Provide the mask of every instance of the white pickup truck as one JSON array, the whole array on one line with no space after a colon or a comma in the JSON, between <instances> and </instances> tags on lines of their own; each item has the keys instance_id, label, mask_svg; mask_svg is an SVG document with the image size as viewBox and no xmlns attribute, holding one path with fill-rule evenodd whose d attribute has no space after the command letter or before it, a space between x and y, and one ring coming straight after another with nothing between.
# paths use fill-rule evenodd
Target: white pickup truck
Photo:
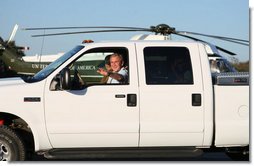
<instances>
[{"instance_id":1,"label":"white pickup truck","mask_svg":"<svg viewBox=\"0 0 254 166\"><path fill-rule=\"evenodd\" d=\"M249 78L247 73L228 73L212 75L205 45L199 42L146 41L129 41L127 42L100 42L79 45L59 58L34 76L29 78L8 78L0 80L0 160L23 160L28 159L30 154L36 152L42 154L47 158L54 159L77 159L89 157L118 157L122 158L129 157L161 157L196 156L201 155L203 150L225 150L231 157L248 157L249 137ZM121 54L124 60L123 66L128 72L128 81L123 84L111 84L101 83L102 76L96 72L98 68L103 66L96 55L103 58L112 53Z\"/></svg>"}]
</instances>

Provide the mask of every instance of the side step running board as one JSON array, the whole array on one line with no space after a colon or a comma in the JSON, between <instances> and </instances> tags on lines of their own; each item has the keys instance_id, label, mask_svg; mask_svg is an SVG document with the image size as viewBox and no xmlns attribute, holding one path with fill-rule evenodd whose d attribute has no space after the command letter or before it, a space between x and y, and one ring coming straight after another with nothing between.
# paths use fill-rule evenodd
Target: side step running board
<instances>
[{"instance_id":1,"label":"side step running board","mask_svg":"<svg viewBox=\"0 0 254 166\"><path fill-rule=\"evenodd\" d=\"M186 157L197 157L202 155L203 151L194 147L160 147L162 148L155 147L157 148L151 147L143 147L141 148L95 148L63 149L54 149L47 151L49 152L44 153L44 157L50 159L70 160L85 159L112 159L110 160L119 159L148 159L161 158L159 159Z\"/></svg>"}]
</instances>

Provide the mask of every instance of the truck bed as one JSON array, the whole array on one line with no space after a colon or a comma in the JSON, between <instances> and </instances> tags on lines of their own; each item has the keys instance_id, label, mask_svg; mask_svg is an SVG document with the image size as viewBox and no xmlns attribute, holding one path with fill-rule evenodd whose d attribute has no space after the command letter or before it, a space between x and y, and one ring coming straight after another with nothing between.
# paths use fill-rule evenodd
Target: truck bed
<instances>
[{"instance_id":1,"label":"truck bed","mask_svg":"<svg viewBox=\"0 0 254 166\"><path fill-rule=\"evenodd\" d=\"M221 74L217 74L213 76L214 99L214 103L215 129L215 146L219 147L222 146L226 147L235 146L244 146L249 144L249 73L223 73Z\"/></svg>"}]
</instances>

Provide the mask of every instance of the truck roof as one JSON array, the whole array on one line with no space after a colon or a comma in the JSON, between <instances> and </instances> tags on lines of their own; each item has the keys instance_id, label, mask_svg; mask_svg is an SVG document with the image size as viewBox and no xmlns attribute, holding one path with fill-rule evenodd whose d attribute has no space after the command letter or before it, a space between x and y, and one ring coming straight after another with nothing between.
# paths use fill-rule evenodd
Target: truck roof
<instances>
[{"instance_id":1,"label":"truck roof","mask_svg":"<svg viewBox=\"0 0 254 166\"><path fill-rule=\"evenodd\" d=\"M104 43L115 45L113 44L117 44L138 43L145 43L149 44L156 43L163 43L163 44L167 43L171 45L182 45L197 44L201 44L205 46L205 49L208 55L216 55L221 56L217 48L213 45L209 43L205 43L197 41L180 41L162 40L128 40L122 41L124 40L117 41L117 40L115 41L102 41L87 43L82 44L80 45L86 46L92 44L106 44Z\"/></svg>"}]
</instances>

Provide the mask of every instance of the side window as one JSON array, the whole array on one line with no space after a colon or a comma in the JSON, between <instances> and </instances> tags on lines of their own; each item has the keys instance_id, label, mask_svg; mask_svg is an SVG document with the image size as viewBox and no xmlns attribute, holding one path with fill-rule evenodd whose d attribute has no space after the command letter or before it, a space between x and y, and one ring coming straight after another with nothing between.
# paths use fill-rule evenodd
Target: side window
<instances>
[{"instance_id":1,"label":"side window","mask_svg":"<svg viewBox=\"0 0 254 166\"><path fill-rule=\"evenodd\" d=\"M68 65L67 68L70 74L70 90L80 90L93 85L117 84L129 84L128 73L129 68L128 63L128 52L127 48L118 47L114 48L106 48L97 48L89 50L85 52L78 58ZM61 90L61 84L56 82L58 76L51 82L55 81L54 85L60 87L51 87L50 90ZM122 79L118 81L114 80L114 78L119 79L114 77L124 75ZM112 61L114 64L109 63ZM111 58L113 54L114 58Z\"/></svg>"},{"instance_id":2,"label":"side window","mask_svg":"<svg viewBox=\"0 0 254 166\"><path fill-rule=\"evenodd\" d=\"M187 84L193 84L193 76L191 63L189 51L187 48L183 47L146 47L144 50L145 69L146 75L146 84L150 85L154 85Z\"/></svg>"}]
</instances>

